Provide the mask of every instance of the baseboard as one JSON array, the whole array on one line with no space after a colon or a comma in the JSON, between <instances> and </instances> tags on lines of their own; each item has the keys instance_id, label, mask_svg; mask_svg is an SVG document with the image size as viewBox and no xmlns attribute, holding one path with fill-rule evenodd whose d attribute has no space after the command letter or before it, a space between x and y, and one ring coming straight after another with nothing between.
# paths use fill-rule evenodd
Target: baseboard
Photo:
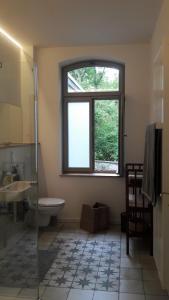
<instances>
[{"instance_id":1,"label":"baseboard","mask_svg":"<svg viewBox=\"0 0 169 300\"><path fill-rule=\"evenodd\" d=\"M59 221L57 222L62 223L80 223L80 218L61 218L57 220ZM113 222L112 220L111 225L120 225L121 221L120 223L120 219L116 218L118 219L113 219Z\"/></svg>"},{"instance_id":2,"label":"baseboard","mask_svg":"<svg viewBox=\"0 0 169 300\"><path fill-rule=\"evenodd\" d=\"M120 225L121 224L121 220L118 218L114 219L110 222L112 225Z\"/></svg>"},{"instance_id":3,"label":"baseboard","mask_svg":"<svg viewBox=\"0 0 169 300\"><path fill-rule=\"evenodd\" d=\"M80 219L68 218L61 218L57 220L59 221L57 222L62 223L80 223Z\"/></svg>"}]
</instances>

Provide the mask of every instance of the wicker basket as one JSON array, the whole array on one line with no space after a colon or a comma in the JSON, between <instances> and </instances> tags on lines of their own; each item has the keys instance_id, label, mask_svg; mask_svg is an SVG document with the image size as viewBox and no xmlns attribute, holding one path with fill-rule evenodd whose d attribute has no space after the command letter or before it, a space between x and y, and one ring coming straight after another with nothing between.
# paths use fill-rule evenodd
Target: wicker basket
<instances>
[{"instance_id":1,"label":"wicker basket","mask_svg":"<svg viewBox=\"0 0 169 300\"><path fill-rule=\"evenodd\" d=\"M82 207L81 219L80 224L80 228L85 230L91 233L95 233L100 231L108 229L109 225L109 208L107 205L100 203L96 203L92 208L90 205L84 204Z\"/></svg>"}]
</instances>

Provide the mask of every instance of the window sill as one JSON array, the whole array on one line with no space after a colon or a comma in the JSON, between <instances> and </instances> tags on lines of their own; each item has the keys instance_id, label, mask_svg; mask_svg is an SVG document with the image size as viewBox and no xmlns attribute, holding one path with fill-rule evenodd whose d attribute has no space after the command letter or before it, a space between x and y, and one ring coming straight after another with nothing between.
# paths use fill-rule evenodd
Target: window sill
<instances>
[{"instance_id":1,"label":"window sill","mask_svg":"<svg viewBox=\"0 0 169 300\"><path fill-rule=\"evenodd\" d=\"M71 177L118 177L116 178L122 177L122 176L118 174L106 173L64 173L60 174L60 176Z\"/></svg>"}]
</instances>

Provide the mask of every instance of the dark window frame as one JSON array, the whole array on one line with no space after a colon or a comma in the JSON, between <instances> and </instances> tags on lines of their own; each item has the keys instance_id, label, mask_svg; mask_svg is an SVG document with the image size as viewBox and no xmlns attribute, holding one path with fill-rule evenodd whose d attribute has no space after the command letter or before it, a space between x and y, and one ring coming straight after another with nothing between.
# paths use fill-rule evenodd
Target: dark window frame
<instances>
[{"instance_id":1,"label":"dark window frame","mask_svg":"<svg viewBox=\"0 0 169 300\"><path fill-rule=\"evenodd\" d=\"M62 170L63 174L92 174L96 173L118 175L111 172L99 172L94 170L94 100L119 100L119 158L118 162L119 166L119 176L123 176L124 168L124 120L125 98L125 64L110 61L98 60L93 60L91 61L85 61L79 62L69 65L62 67ZM68 119L67 115L68 111L67 108L69 102L83 102L85 101L89 102L89 116L90 144L90 168L72 168L68 167ZM115 68L119 70L119 91L97 92L68 92L68 86L67 75L69 71L76 69L91 66L100 66L104 67Z\"/></svg>"}]
</instances>

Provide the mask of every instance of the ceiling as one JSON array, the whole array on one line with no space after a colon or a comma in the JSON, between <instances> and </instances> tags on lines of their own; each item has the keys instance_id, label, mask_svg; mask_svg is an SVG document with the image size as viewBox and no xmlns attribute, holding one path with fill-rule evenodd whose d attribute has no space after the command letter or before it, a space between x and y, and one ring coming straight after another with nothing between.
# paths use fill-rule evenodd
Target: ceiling
<instances>
[{"instance_id":1,"label":"ceiling","mask_svg":"<svg viewBox=\"0 0 169 300\"><path fill-rule=\"evenodd\" d=\"M163 0L0 0L0 25L11 34L17 38L21 43L39 46L63 46L108 44L137 43L148 42L151 38L160 10Z\"/></svg>"}]
</instances>

